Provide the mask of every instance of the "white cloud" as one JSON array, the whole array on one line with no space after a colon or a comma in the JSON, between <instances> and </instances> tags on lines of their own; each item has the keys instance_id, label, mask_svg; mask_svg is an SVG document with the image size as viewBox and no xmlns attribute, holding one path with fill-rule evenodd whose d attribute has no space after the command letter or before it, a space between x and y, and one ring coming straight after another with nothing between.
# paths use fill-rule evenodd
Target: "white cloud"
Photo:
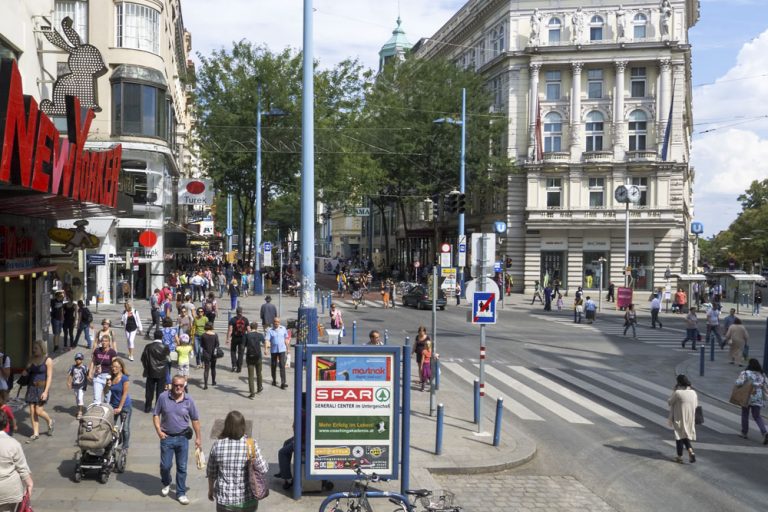
<instances>
[{"instance_id":1,"label":"white cloud","mask_svg":"<svg viewBox=\"0 0 768 512\"><path fill-rule=\"evenodd\" d=\"M694 187L695 218L704 223L706 234L711 235L727 228L741 210L737 197L745 191L753 180L761 180L768 177L768 118L758 118L768 115L768 80L765 76L768 72L768 30L743 46L738 55L735 65L712 85L697 88L694 92L694 120L697 132L707 132L696 137L693 144L692 163L696 170L696 179Z\"/></svg>"}]
</instances>

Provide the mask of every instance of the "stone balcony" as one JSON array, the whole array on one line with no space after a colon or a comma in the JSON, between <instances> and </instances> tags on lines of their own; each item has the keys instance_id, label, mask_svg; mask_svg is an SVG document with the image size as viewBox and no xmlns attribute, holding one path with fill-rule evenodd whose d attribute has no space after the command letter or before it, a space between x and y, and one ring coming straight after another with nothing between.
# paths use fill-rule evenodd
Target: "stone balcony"
<instances>
[{"instance_id":1,"label":"stone balcony","mask_svg":"<svg viewBox=\"0 0 768 512\"><path fill-rule=\"evenodd\" d=\"M626 151L626 157L628 162L654 162L658 161L658 156L656 150L639 150L635 151Z\"/></svg>"},{"instance_id":2,"label":"stone balcony","mask_svg":"<svg viewBox=\"0 0 768 512\"><path fill-rule=\"evenodd\" d=\"M570 152L547 152L543 154L543 158L544 162L555 162L559 163L568 162L570 159Z\"/></svg>"},{"instance_id":3,"label":"stone balcony","mask_svg":"<svg viewBox=\"0 0 768 512\"><path fill-rule=\"evenodd\" d=\"M588 225L603 225L607 223L624 226L625 218L625 208L621 207L598 207L569 209L565 208L527 209L526 214L526 223L528 227L539 224L543 227L552 227L561 223L567 227L574 227L574 224L581 223ZM661 223L666 225L674 222L681 213L668 208L658 208L634 207L630 210L630 222L642 225L651 225Z\"/></svg>"},{"instance_id":4,"label":"stone balcony","mask_svg":"<svg viewBox=\"0 0 768 512\"><path fill-rule=\"evenodd\" d=\"M582 154L583 161L586 163L610 163L613 159L613 153L610 151L587 151Z\"/></svg>"}]
</instances>

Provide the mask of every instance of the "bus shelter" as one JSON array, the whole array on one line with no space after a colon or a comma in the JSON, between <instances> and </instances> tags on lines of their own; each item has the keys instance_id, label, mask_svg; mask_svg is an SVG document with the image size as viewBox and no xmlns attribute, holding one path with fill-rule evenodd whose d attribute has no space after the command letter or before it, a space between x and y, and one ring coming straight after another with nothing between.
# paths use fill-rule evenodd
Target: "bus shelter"
<instances>
[{"instance_id":1,"label":"bus shelter","mask_svg":"<svg viewBox=\"0 0 768 512\"><path fill-rule=\"evenodd\" d=\"M755 274L731 273L730 276L735 282L736 290L736 307L737 315L739 312L739 307L742 303L748 306L753 303L756 286L760 283L765 284L766 279L763 275ZM746 294L748 291L749 295L745 297L741 294Z\"/></svg>"},{"instance_id":2,"label":"bus shelter","mask_svg":"<svg viewBox=\"0 0 768 512\"><path fill-rule=\"evenodd\" d=\"M678 287L682 287L686 289L688 298L687 308L681 312L686 313L691 304L696 298L692 291L693 284L697 282L701 283L706 282L707 278L704 274L673 274L669 277L678 281Z\"/></svg>"}]
</instances>

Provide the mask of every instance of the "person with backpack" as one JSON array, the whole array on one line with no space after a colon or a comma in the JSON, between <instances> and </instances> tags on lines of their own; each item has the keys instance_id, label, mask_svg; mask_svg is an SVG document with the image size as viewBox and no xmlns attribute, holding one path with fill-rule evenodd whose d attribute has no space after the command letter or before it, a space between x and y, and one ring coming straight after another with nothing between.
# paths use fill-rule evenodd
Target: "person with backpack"
<instances>
[{"instance_id":1,"label":"person with backpack","mask_svg":"<svg viewBox=\"0 0 768 512\"><path fill-rule=\"evenodd\" d=\"M134 311L132 305L129 303L125 303L125 310L121 318L121 324L124 326L128 350L128 357L130 361L134 361L133 352L135 344L135 339L137 332L140 333L142 326L138 311Z\"/></svg>"},{"instance_id":2,"label":"person with backpack","mask_svg":"<svg viewBox=\"0 0 768 512\"><path fill-rule=\"evenodd\" d=\"M249 327L245 339L246 363L248 371L249 395L250 400L254 398L256 393L260 393L263 391L262 368L262 348L265 342L265 338L261 333L257 332L258 326L258 322L253 322ZM256 377L256 391L254 391L254 372Z\"/></svg>"},{"instance_id":3,"label":"person with backpack","mask_svg":"<svg viewBox=\"0 0 768 512\"><path fill-rule=\"evenodd\" d=\"M230 345L230 351L232 367L232 372L241 372L245 345L245 338L249 323L248 319L242 314L242 307L236 307L236 314L229 322L226 344Z\"/></svg>"},{"instance_id":4,"label":"person with backpack","mask_svg":"<svg viewBox=\"0 0 768 512\"><path fill-rule=\"evenodd\" d=\"M88 349L92 349L92 340L90 332L91 324L93 321L93 316L88 307L85 306L82 300L77 301L78 309L78 325L76 335L74 341L74 346L78 346L79 339L82 333L84 333L84 338Z\"/></svg>"}]
</instances>

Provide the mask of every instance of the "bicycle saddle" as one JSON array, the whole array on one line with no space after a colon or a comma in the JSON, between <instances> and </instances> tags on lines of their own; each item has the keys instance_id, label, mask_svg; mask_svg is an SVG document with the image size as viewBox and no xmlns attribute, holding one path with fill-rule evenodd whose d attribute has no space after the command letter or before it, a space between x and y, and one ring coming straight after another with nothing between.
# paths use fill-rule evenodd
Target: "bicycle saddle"
<instances>
[{"instance_id":1,"label":"bicycle saddle","mask_svg":"<svg viewBox=\"0 0 768 512\"><path fill-rule=\"evenodd\" d=\"M420 498L429 496L433 493L429 490L425 489L418 489L416 490L408 490L407 489L406 494L416 496Z\"/></svg>"}]
</instances>

